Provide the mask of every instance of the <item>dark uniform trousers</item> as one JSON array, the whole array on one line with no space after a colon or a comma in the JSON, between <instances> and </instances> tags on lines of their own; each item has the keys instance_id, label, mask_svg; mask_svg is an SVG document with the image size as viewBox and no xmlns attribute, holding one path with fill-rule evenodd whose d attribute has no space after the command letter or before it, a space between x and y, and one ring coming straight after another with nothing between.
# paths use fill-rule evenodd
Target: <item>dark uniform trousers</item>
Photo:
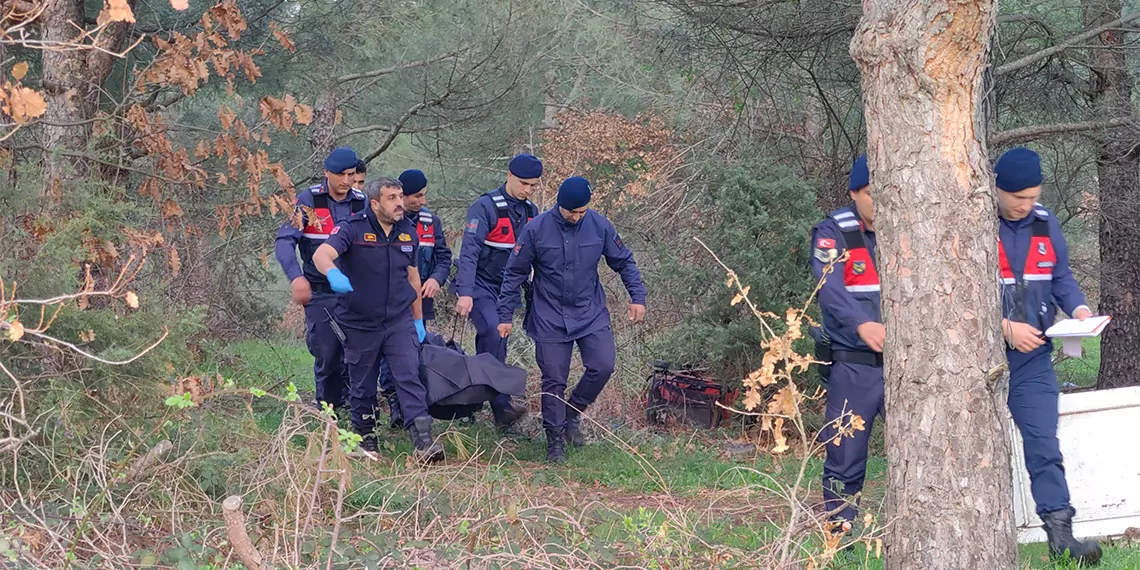
<instances>
[{"instance_id":1,"label":"dark uniform trousers","mask_svg":"<svg viewBox=\"0 0 1140 570\"><path fill-rule=\"evenodd\" d=\"M414 325L409 314L384 323L376 329L343 328L346 336L345 356L350 384L350 400L352 407L352 423L358 434L371 434L375 428L377 411L377 379L382 358L387 361L405 420L405 427L411 426L416 418L428 415L426 402L427 393L419 378L419 345Z\"/></svg>"},{"instance_id":2,"label":"dark uniform trousers","mask_svg":"<svg viewBox=\"0 0 1140 570\"><path fill-rule=\"evenodd\" d=\"M823 496L827 513L843 507L832 519L854 520L858 502L856 496L862 491L865 479L869 440L876 416L884 415L884 387L883 368L864 364L837 361L832 364L826 392L826 419L828 423L821 433L821 438L826 443L826 455L823 472ZM854 431L853 437L842 436L837 447L832 441L837 432L833 422L845 414L855 414L863 419L865 429ZM850 426L851 416L845 416L839 423L839 427Z\"/></svg>"},{"instance_id":3,"label":"dark uniform trousers","mask_svg":"<svg viewBox=\"0 0 1140 570\"><path fill-rule=\"evenodd\" d=\"M1036 513L1040 515L1071 508L1062 455L1057 437L1059 388L1051 360L1051 351L1041 350L1028 354L1012 353L1008 356L1010 364L1010 386L1007 402L1012 416L1021 433L1026 466L1031 482L1031 493L1036 504Z\"/></svg>"},{"instance_id":4,"label":"dark uniform trousers","mask_svg":"<svg viewBox=\"0 0 1140 570\"><path fill-rule=\"evenodd\" d=\"M473 306L470 316L476 332L475 342L477 354L487 353L493 355L501 362L506 362L508 339L500 336L498 332L499 319L497 302L500 285L485 283L477 279L473 291Z\"/></svg>"},{"instance_id":5,"label":"dark uniform trousers","mask_svg":"<svg viewBox=\"0 0 1140 570\"><path fill-rule=\"evenodd\" d=\"M582 411L594 402L612 376L615 365L616 351L612 329L608 326L574 341L560 342L536 342L536 361L542 372L542 415L544 427L556 431L561 431L565 423L567 410L565 397L573 347L577 343L585 371L568 400L569 404Z\"/></svg>"},{"instance_id":6,"label":"dark uniform trousers","mask_svg":"<svg viewBox=\"0 0 1140 570\"><path fill-rule=\"evenodd\" d=\"M314 359L314 366L316 397L317 402L326 402L333 406L342 406L349 384L349 377L344 364L344 347L332 328L330 322L330 315L335 314L337 303L337 296L332 294L314 294L310 302L304 308L306 327L306 344Z\"/></svg>"}]
</instances>

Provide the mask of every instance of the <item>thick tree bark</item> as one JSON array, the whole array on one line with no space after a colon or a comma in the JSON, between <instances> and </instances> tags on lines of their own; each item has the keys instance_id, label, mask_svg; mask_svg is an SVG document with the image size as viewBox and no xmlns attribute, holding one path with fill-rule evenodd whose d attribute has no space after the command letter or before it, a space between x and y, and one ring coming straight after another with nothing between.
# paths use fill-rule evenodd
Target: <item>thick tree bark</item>
<instances>
[{"instance_id":1,"label":"thick tree bark","mask_svg":"<svg viewBox=\"0 0 1140 570\"><path fill-rule=\"evenodd\" d=\"M113 54L122 49L129 30L128 23L111 23L98 35L94 48L90 45L92 40L81 35L86 17L83 0L45 0L45 9L40 18L45 41L72 43L74 49L51 49L43 51L43 89L47 106L42 121L42 144L49 154L46 160L45 191L49 196L90 175L92 171L88 165L74 157L50 153L56 149L82 153L86 148L91 126L90 122L98 112L103 83L109 75L116 59ZM134 7L134 0L128 0L128 5ZM75 49L80 45L88 46L83 49Z\"/></svg>"},{"instance_id":2,"label":"thick tree bark","mask_svg":"<svg viewBox=\"0 0 1140 570\"><path fill-rule=\"evenodd\" d=\"M329 153L335 148L336 140L335 132L337 108L337 91L334 87L324 90L318 97L313 108L313 118L312 127L309 138L310 148L312 149L314 163L313 180L318 181L322 178L324 169L323 162Z\"/></svg>"},{"instance_id":3,"label":"thick tree bark","mask_svg":"<svg viewBox=\"0 0 1140 570\"><path fill-rule=\"evenodd\" d=\"M1108 131L1097 138L1097 165L1100 211L1100 313L1112 315L1113 322L1103 335L1098 389L1140 385L1140 351L1135 350L1140 344L1140 178L1140 156L1131 137ZM1126 65L1123 32L1112 30L1098 34L1103 49L1091 49L1089 59L1092 70L1092 102L1099 120L1129 120L1133 117L1131 80ZM1085 27L1093 28L1120 19L1122 0L1085 0L1082 7Z\"/></svg>"},{"instance_id":4,"label":"thick tree bark","mask_svg":"<svg viewBox=\"0 0 1140 570\"><path fill-rule=\"evenodd\" d=\"M46 109L43 119L43 148L48 149L80 151L85 147L88 129L83 123L86 105L84 98L85 54L82 50L44 50L43 55L43 81ZM45 42L73 42L79 40L79 30L84 28L84 12L82 0L46 0L41 21ZM82 162L67 156L48 154L45 163L45 192L52 197L72 181L86 176L88 172Z\"/></svg>"},{"instance_id":5,"label":"thick tree bark","mask_svg":"<svg viewBox=\"0 0 1140 570\"><path fill-rule=\"evenodd\" d=\"M896 0L864 0L864 15L850 48L861 70L872 190L875 202L886 336L885 357L888 476L886 567L895 570L1015 569L1016 565L1009 452L1003 429L1006 411L993 382L1002 360L999 318L995 213L987 155L980 140L984 127L975 122L982 97L982 76L997 8L992 0L958 4L942 0L915 3Z\"/></svg>"}]
</instances>

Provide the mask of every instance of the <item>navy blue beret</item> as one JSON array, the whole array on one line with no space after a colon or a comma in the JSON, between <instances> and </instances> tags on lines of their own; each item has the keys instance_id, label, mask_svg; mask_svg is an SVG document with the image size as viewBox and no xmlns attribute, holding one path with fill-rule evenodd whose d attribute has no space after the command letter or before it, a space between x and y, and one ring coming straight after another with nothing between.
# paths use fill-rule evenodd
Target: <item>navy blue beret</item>
<instances>
[{"instance_id":1,"label":"navy blue beret","mask_svg":"<svg viewBox=\"0 0 1140 570\"><path fill-rule=\"evenodd\" d=\"M509 162L509 172L515 176L522 179L531 179L542 177L543 167L542 162L533 155L523 153L516 156Z\"/></svg>"},{"instance_id":2,"label":"navy blue beret","mask_svg":"<svg viewBox=\"0 0 1140 570\"><path fill-rule=\"evenodd\" d=\"M410 195L418 193L426 187L428 183L426 176L423 172L417 169L408 169L401 173L398 178L402 185L404 195Z\"/></svg>"},{"instance_id":3,"label":"navy blue beret","mask_svg":"<svg viewBox=\"0 0 1140 570\"><path fill-rule=\"evenodd\" d=\"M587 179L579 176L573 176L563 181L559 188L557 196L557 203L563 208L570 210L574 210L586 206L589 202L591 198L591 186Z\"/></svg>"},{"instance_id":4,"label":"navy blue beret","mask_svg":"<svg viewBox=\"0 0 1140 570\"><path fill-rule=\"evenodd\" d=\"M1040 186L1043 180L1039 155L1032 150L1022 147L1017 147L1006 152L999 158L995 165L996 185L999 189L1009 192L1018 192L1031 187Z\"/></svg>"},{"instance_id":5,"label":"navy blue beret","mask_svg":"<svg viewBox=\"0 0 1140 570\"><path fill-rule=\"evenodd\" d=\"M860 155L854 162L849 177L848 191L854 191L869 185L869 172L866 155Z\"/></svg>"},{"instance_id":6,"label":"navy blue beret","mask_svg":"<svg viewBox=\"0 0 1140 570\"><path fill-rule=\"evenodd\" d=\"M324 167L326 171L336 174L340 174L349 169L355 168L359 160L353 149L346 147L341 147L332 151L324 161Z\"/></svg>"}]
</instances>

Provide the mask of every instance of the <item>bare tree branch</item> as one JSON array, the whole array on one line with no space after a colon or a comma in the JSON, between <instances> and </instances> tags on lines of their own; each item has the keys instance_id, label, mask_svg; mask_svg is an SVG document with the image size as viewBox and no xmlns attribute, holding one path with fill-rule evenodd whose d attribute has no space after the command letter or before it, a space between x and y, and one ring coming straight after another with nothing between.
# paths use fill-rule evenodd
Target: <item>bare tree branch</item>
<instances>
[{"instance_id":1,"label":"bare tree branch","mask_svg":"<svg viewBox=\"0 0 1140 570\"><path fill-rule=\"evenodd\" d=\"M37 337L46 341L50 344L54 344L66 347L79 354L85 357L105 364L118 366L128 364L137 360L158 346L164 340L169 336L169 329L164 327L164 333L152 344L128 359L119 361L113 361L104 359L83 350L74 344L30 329L25 329L24 334Z\"/></svg>"},{"instance_id":2,"label":"bare tree branch","mask_svg":"<svg viewBox=\"0 0 1140 570\"><path fill-rule=\"evenodd\" d=\"M1088 30L1070 38L1056 45L1022 57L1016 60L1004 64L994 69L992 74L996 77L1021 69L1071 48L1077 47L1077 45L1102 33L1140 19L1140 11L1108 23L1102 26Z\"/></svg>"},{"instance_id":3,"label":"bare tree branch","mask_svg":"<svg viewBox=\"0 0 1140 570\"><path fill-rule=\"evenodd\" d=\"M394 127L389 125L372 125L349 130L337 136L337 139L343 139L354 135L365 134L370 132L383 131L391 132ZM400 132L404 134L410 134L440 131L451 127L457 124L457 122L451 122L422 128L410 129L404 129Z\"/></svg>"},{"instance_id":4,"label":"bare tree branch","mask_svg":"<svg viewBox=\"0 0 1140 570\"><path fill-rule=\"evenodd\" d=\"M1116 118L1102 121L1091 121L1068 123L1059 123L1021 127L995 133L987 139L988 146L993 147L1003 146L1009 144L1027 142L1051 135L1067 133L1076 133L1112 129L1136 124L1131 118Z\"/></svg>"},{"instance_id":5,"label":"bare tree branch","mask_svg":"<svg viewBox=\"0 0 1140 570\"><path fill-rule=\"evenodd\" d=\"M440 61L454 57L465 51L466 51L466 46L458 49L432 58L401 63L390 67L361 73L343 75L337 78L337 82L345 82L388 75L402 70L427 66Z\"/></svg>"},{"instance_id":6,"label":"bare tree branch","mask_svg":"<svg viewBox=\"0 0 1140 570\"><path fill-rule=\"evenodd\" d=\"M451 95L451 91L438 98L417 104L408 110L391 128L388 136L378 149L368 154L364 159L365 164L369 162L387 150L398 136L403 132L403 127L406 122L425 108L437 106L444 101Z\"/></svg>"}]
</instances>

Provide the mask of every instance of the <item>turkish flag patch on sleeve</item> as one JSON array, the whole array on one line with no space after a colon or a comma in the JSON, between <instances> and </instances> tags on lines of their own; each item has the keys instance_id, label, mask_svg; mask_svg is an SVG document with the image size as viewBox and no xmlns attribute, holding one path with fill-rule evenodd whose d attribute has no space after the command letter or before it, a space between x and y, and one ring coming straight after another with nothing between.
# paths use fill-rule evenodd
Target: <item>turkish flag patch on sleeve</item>
<instances>
[{"instance_id":1,"label":"turkish flag patch on sleeve","mask_svg":"<svg viewBox=\"0 0 1140 570\"><path fill-rule=\"evenodd\" d=\"M826 238L820 238L817 242L817 247L823 249L831 249L836 247L836 243L834 239Z\"/></svg>"}]
</instances>

